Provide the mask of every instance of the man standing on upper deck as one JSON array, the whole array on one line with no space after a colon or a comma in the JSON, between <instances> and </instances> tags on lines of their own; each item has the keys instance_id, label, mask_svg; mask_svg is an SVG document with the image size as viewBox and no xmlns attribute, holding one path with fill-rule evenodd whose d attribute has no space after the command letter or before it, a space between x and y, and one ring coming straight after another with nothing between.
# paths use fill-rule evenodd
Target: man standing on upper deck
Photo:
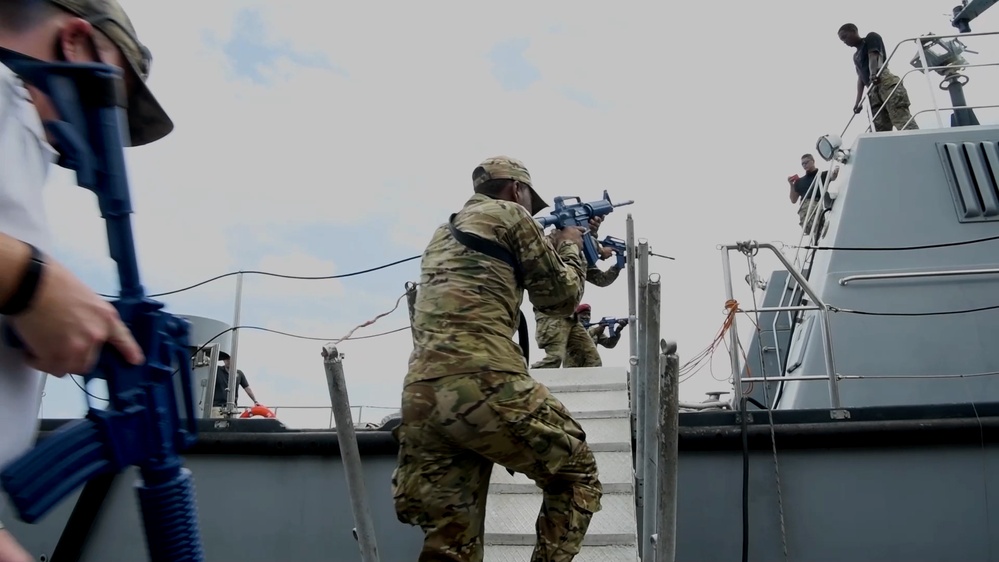
<instances>
[{"instance_id":1,"label":"man standing on upper deck","mask_svg":"<svg viewBox=\"0 0 999 562\"><path fill-rule=\"evenodd\" d=\"M805 172L804 176L793 175L788 177L788 181L790 188L789 198L792 204L799 203L798 213L800 226L802 226L806 235L811 234L813 225L824 210L832 207L832 201L827 192L822 194L823 205L817 205L822 186L828 187L827 177L829 172L823 171L820 175L812 154L807 153L801 156L801 165ZM839 167L837 166L832 173L831 181L837 179ZM816 176L820 176L820 181L815 182Z\"/></svg>"},{"instance_id":2,"label":"man standing on upper deck","mask_svg":"<svg viewBox=\"0 0 999 562\"><path fill-rule=\"evenodd\" d=\"M227 403L229 386L231 378L231 357L226 351L219 351L219 357L221 364L217 366L214 396L213 394L212 418L221 418L224 410ZM235 403L238 407L238 395L239 385L243 388L255 405L260 405L242 370L237 370L237 375L238 385L236 391Z\"/></svg>"},{"instance_id":3,"label":"man standing on upper deck","mask_svg":"<svg viewBox=\"0 0 999 562\"><path fill-rule=\"evenodd\" d=\"M891 131L893 126L899 130L913 130L918 128L909 111L910 102L905 88L900 79L889 71L886 64L885 46L881 36L875 32L870 32L862 38L855 24L847 23L838 28L838 37L845 44L856 49L853 58L858 77L857 88L857 95L854 106L854 113L862 112L862 97L865 87L869 86L868 95L871 111L874 116L874 127L876 131Z\"/></svg>"}]
</instances>

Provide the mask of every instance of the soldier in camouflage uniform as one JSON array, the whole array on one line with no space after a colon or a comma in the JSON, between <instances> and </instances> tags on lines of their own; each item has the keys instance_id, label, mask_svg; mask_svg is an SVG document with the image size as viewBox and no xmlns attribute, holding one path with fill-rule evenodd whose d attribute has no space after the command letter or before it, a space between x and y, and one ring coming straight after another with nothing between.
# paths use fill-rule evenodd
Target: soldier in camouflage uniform
<instances>
[{"instance_id":1,"label":"soldier in camouflage uniform","mask_svg":"<svg viewBox=\"0 0 999 562\"><path fill-rule=\"evenodd\" d=\"M607 326L599 323L586 327L591 321L591 307L587 304L582 304L577 307L574 317L577 323L578 329L573 329L570 333L566 349L565 367L569 368L578 367L599 367L603 365L596 346L601 345L608 349L615 348L621 336L621 329L629 323L627 319L617 320L620 327L617 332L612 335L605 334Z\"/></svg>"},{"instance_id":2,"label":"soldier in camouflage uniform","mask_svg":"<svg viewBox=\"0 0 999 562\"><path fill-rule=\"evenodd\" d=\"M838 29L838 37L845 44L856 49L853 58L858 78L854 112L859 113L863 110L862 97L865 87L869 87L867 94L876 132L891 131L893 127L899 130L912 130L918 128L910 113L910 101L905 87L900 78L889 71L886 65L886 58L885 46L882 38L877 32L870 32L861 38L857 25L847 22Z\"/></svg>"},{"instance_id":3,"label":"soldier in camouflage uniform","mask_svg":"<svg viewBox=\"0 0 999 562\"><path fill-rule=\"evenodd\" d=\"M419 561L482 561L488 486L494 463L528 475L545 493L537 523L537 541L531 562L570 562L579 551L593 514L601 509L602 488L584 431L560 402L529 376L526 360L511 337L516 329L525 288L534 307L554 316L568 317L582 296L585 271L581 228L567 228L548 239L532 216L548 205L534 192L528 171L519 161L504 157L486 159L473 172L474 194L448 224L437 229L422 257L420 286L415 300L412 326L414 345L402 394L401 424L394 432L400 444L397 467L392 475L392 491L398 520L421 527L426 535ZM449 227L502 247L516 267L459 243Z\"/></svg>"},{"instance_id":4,"label":"soldier in camouflage uniform","mask_svg":"<svg viewBox=\"0 0 999 562\"><path fill-rule=\"evenodd\" d=\"M588 333L582 320L582 315L589 316L590 308L589 304L580 304L569 319L573 323L567 334L564 351L564 364L565 368L584 367L602 367L602 361L593 340Z\"/></svg>"},{"instance_id":5,"label":"soldier in camouflage uniform","mask_svg":"<svg viewBox=\"0 0 999 562\"><path fill-rule=\"evenodd\" d=\"M570 367L567 360L567 355L572 347L574 356L596 357L596 366L601 366L599 355L591 340L574 316L560 317L549 315L535 308L534 312L536 320L536 340L538 347L547 352L545 357L531 365L531 369L544 368L558 368L566 361L565 367ZM617 279L621 270L615 265L605 271L595 267L588 267L585 280L599 287L607 287ZM591 231L589 235L596 241L598 229L604 217L594 217L590 222ZM604 247L597 243L601 260L606 259L613 255L613 250Z\"/></svg>"}]
</instances>

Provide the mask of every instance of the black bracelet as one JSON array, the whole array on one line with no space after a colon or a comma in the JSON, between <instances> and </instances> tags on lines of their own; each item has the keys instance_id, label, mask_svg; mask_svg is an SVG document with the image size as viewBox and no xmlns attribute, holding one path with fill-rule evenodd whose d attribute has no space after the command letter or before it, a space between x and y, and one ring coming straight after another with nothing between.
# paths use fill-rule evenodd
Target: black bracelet
<instances>
[{"instance_id":1,"label":"black bracelet","mask_svg":"<svg viewBox=\"0 0 999 562\"><path fill-rule=\"evenodd\" d=\"M0 315L11 316L16 315L26 310L30 305L36 293L41 278L44 262L41 252L33 245L27 244L31 250L31 257L16 289L8 300L0 308Z\"/></svg>"}]
</instances>

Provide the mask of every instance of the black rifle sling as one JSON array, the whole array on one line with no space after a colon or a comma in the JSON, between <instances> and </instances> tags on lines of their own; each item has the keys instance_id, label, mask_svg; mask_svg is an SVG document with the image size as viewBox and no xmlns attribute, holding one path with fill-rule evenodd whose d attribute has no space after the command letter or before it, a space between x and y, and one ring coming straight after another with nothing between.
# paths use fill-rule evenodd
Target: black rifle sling
<instances>
[{"instance_id":1,"label":"black rifle sling","mask_svg":"<svg viewBox=\"0 0 999 562\"><path fill-rule=\"evenodd\" d=\"M524 287L523 278L523 273L519 264L509 250L496 243L459 230L454 225L455 213L450 216L448 225L451 233L455 240L469 248L506 263L513 269L519 287ZM526 319L522 311L519 311L518 337L523 356L529 363L529 339Z\"/></svg>"}]
</instances>

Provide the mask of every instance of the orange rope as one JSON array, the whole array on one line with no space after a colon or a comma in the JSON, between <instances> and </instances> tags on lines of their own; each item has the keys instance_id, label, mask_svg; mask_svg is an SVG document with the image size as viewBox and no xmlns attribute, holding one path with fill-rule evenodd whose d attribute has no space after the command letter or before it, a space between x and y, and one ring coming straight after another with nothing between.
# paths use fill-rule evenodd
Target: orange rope
<instances>
[{"instance_id":1,"label":"orange rope","mask_svg":"<svg viewBox=\"0 0 999 562\"><path fill-rule=\"evenodd\" d=\"M734 299L730 299L726 301L725 306L726 311L728 312L721 331L721 335L725 334L734 322L735 316L739 309L738 302Z\"/></svg>"},{"instance_id":2,"label":"orange rope","mask_svg":"<svg viewBox=\"0 0 999 562\"><path fill-rule=\"evenodd\" d=\"M725 336L735 321L735 317L739 310L738 302L734 299L730 299L725 302L726 315L721 327L709 345L687 362L680 369L680 376L686 376L685 381L701 370L705 365L709 365L717 348L724 340Z\"/></svg>"}]
</instances>

